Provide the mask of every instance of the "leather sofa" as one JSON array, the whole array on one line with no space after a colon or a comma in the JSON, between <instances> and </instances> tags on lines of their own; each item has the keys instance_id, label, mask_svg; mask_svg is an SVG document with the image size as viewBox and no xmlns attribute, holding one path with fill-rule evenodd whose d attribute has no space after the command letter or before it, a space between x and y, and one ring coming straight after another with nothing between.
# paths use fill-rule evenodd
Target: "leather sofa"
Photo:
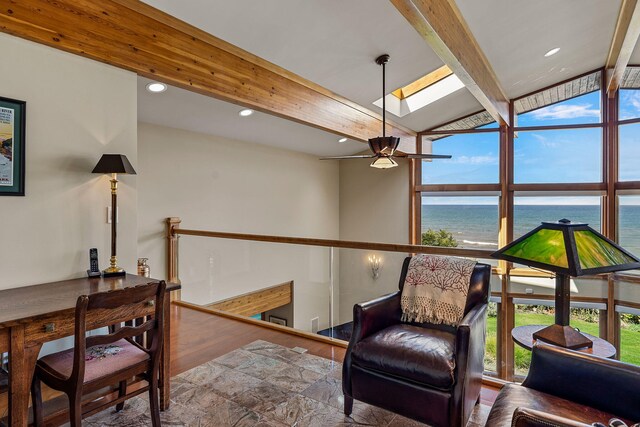
<instances>
[{"instance_id":1,"label":"leather sofa","mask_svg":"<svg viewBox=\"0 0 640 427\"><path fill-rule=\"evenodd\" d=\"M608 426L610 418L618 418L630 425L640 420L640 367L609 359L602 358L554 346L538 343L533 347L531 363L528 375L522 385L512 384L505 385L500 392L490 412L486 427L528 427L532 426L557 427L586 427L598 422Z\"/></svg>"},{"instance_id":2,"label":"leather sofa","mask_svg":"<svg viewBox=\"0 0 640 427\"><path fill-rule=\"evenodd\" d=\"M343 368L344 411L347 416L352 412L353 398L437 427L465 426L474 407L478 402L482 382L486 317L491 269L489 265L478 263L472 273L463 319L457 329L450 326L401 322L401 312L400 299L410 259L405 258L399 283L399 291L366 303L355 305L353 333L346 353Z\"/></svg>"}]
</instances>

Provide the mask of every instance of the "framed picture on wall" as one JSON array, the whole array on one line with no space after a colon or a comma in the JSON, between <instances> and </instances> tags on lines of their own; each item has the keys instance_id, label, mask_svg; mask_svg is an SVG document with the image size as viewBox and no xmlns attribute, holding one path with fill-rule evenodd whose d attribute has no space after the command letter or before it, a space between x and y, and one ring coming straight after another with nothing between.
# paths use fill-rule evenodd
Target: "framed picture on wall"
<instances>
[{"instance_id":1,"label":"framed picture on wall","mask_svg":"<svg viewBox=\"0 0 640 427\"><path fill-rule=\"evenodd\" d=\"M271 315L269 315L269 322L283 326L287 326L287 320L283 318L278 317Z\"/></svg>"},{"instance_id":2,"label":"framed picture on wall","mask_svg":"<svg viewBox=\"0 0 640 427\"><path fill-rule=\"evenodd\" d=\"M26 102L0 97L0 196L24 196L25 192L25 150Z\"/></svg>"}]
</instances>

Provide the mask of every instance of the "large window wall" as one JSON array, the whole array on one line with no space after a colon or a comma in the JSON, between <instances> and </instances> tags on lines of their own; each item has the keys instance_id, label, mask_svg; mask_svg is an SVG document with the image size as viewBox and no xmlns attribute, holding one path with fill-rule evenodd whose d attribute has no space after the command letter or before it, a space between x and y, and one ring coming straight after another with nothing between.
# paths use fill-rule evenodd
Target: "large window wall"
<instances>
[{"instance_id":1,"label":"large window wall","mask_svg":"<svg viewBox=\"0 0 640 427\"><path fill-rule=\"evenodd\" d=\"M453 159L445 161L424 161L417 165L414 190L416 194L415 242L471 249L493 249L503 246L539 225L541 221L556 221L563 218L585 223L620 243L630 251L640 255L640 162L640 91L632 87L636 79L629 75L615 99L605 93L602 70L597 70L513 100L510 109L512 127L498 126L484 111L418 134L418 151L453 155ZM488 348L487 370L502 378L510 380L526 374L529 353L514 348L510 333L515 325L553 323L553 305L554 283L550 275L518 265L496 262L492 297L494 304L489 322L489 332L497 338ZM572 324L615 344L622 359L636 363L633 349L636 342L640 353L640 323L633 313L640 312L640 275L630 272L611 276L582 277L572 281Z\"/></svg>"}]
</instances>

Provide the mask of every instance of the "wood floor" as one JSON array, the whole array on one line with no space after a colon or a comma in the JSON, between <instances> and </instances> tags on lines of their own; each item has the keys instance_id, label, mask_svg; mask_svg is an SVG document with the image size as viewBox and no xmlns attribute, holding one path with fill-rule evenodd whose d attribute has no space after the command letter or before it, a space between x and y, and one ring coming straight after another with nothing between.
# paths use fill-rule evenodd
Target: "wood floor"
<instances>
[{"instance_id":1,"label":"wood floor","mask_svg":"<svg viewBox=\"0 0 640 427\"><path fill-rule=\"evenodd\" d=\"M342 362L346 349L328 344L239 321L178 306L174 304L171 309L171 347L172 351L171 368L172 375L179 374L259 339L289 347L302 347L308 349L309 353L322 357ZM498 392L496 388L483 386L481 394L481 402L488 405L492 405Z\"/></svg>"},{"instance_id":2,"label":"wood floor","mask_svg":"<svg viewBox=\"0 0 640 427\"><path fill-rule=\"evenodd\" d=\"M259 339L289 347L304 347L311 354L340 362L344 360L346 348L333 345L224 317L202 312L172 304L171 309L171 376L180 374ZM66 421L66 399L58 393L45 387L42 392L48 406L47 412L57 414L49 425L60 425ZM483 386L481 394L481 403L492 406L499 389ZM0 417L6 416L7 404L7 394L3 392L0 396Z\"/></svg>"}]
</instances>

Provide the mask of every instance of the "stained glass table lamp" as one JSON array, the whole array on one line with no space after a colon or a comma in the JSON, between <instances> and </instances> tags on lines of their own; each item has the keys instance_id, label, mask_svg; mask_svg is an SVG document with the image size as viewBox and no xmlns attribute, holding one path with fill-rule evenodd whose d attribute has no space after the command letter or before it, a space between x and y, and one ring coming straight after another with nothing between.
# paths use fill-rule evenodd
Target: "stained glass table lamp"
<instances>
[{"instance_id":1,"label":"stained glass table lamp","mask_svg":"<svg viewBox=\"0 0 640 427\"><path fill-rule=\"evenodd\" d=\"M592 347L592 341L570 326L570 277L598 274L640 268L640 260L635 256L583 223L573 223L565 218L555 222L544 222L536 228L508 245L493 253L492 257L546 270L556 273L555 298L555 324L540 330L534 334L533 338L566 348L575 349Z\"/></svg>"}]
</instances>

